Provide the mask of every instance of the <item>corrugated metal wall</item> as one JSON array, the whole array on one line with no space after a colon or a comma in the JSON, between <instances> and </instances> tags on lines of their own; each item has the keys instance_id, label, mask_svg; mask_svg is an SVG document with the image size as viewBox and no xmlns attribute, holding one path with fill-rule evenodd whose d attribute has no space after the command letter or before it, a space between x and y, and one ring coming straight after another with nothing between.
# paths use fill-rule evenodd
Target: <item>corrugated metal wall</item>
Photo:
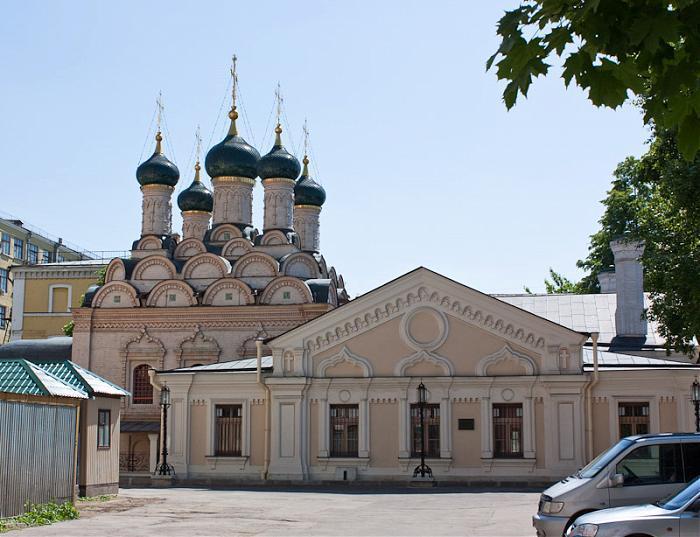
<instances>
[{"instance_id":1,"label":"corrugated metal wall","mask_svg":"<svg viewBox=\"0 0 700 537\"><path fill-rule=\"evenodd\" d=\"M61 503L71 500L74 486L74 447L76 431L76 407L18 402L0 400L0 518L23 513L26 502L43 503L54 501Z\"/></svg>"}]
</instances>

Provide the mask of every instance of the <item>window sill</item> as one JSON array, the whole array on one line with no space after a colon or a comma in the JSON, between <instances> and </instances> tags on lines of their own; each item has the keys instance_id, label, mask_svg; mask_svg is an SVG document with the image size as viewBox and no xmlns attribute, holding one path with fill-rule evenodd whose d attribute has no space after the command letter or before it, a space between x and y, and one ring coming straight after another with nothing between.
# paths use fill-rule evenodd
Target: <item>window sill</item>
<instances>
[{"instance_id":1,"label":"window sill","mask_svg":"<svg viewBox=\"0 0 700 537\"><path fill-rule=\"evenodd\" d=\"M219 465L229 468L237 466L239 470L243 470L247 464L249 457L247 456L223 456L211 455L209 456L205 456L205 460L209 463L211 469L215 469Z\"/></svg>"}]
</instances>

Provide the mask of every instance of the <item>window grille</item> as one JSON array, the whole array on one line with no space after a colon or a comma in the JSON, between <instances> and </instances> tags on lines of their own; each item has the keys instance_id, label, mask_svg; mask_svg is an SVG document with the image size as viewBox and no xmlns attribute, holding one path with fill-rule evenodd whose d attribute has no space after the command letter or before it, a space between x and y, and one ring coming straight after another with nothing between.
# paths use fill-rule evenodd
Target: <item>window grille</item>
<instances>
[{"instance_id":1,"label":"window grille","mask_svg":"<svg viewBox=\"0 0 700 537\"><path fill-rule=\"evenodd\" d=\"M493 404L493 413L494 449L494 457L509 458L517 458L523 456L522 442L523 422L523 413L522 404Z\"/></svg>"},{"instance_id":2,"label":"window grille","mask_svg":"<svg viewBox=\"0 0 700 537\"><path fill-rule=\"evenodd\" d=\"M149 366L145 364L143 364L136 367L133 371L133 383L132 387L133 395L132 400L134 404L153 404L153 387L150 382L148 374Z\"/></svg>"},{"instance_id":3,"label":"window grille","mask_svg":"<svg viewBox=\"0 0 700 537\"><path fill-rule=\"evenodd\" d=\"M215 405L215 456L241 456L241 439L242 409L242 405Z\"/></svg>"},{"instance_id":4,"label":"window grille","mask_svg":"<svg viewBox=\"0 0 700 537\"><path fill-rule=\"evenodd\" d=\"M331 442L330 457L358 457L359 405L330 405L330 438Z\"/></svg>"},{"instance_id":5,"label":"window grille","mask_svg":"<svg viewBox=\"0 0 700 537\"><path fill-rule=\"evenodd\" d=\"M425 430L421 432L420 408L420 404L411 404L411 411L412 437L412 457L419 457L425 444L425 456L429 458L440 458L440 404L425 404L424 417Z\"/></svg>"},{"instance_id":6,"label":"window grille","mask_svg":"<svg viewBox=\"0 0 700 537\"><path fill-rule=\"evenodd\" d=\"M619 425L620 437L642 434L648 434L649 430L649 402L627 402L625 403L619 403L618 407Z\"/></svg>"},{"instance_id":7,"label":"window grille","mask_svg":"<svg viewBox=\"0 0 700 537\"><path fill-rule=\"evenodd\" d=\"M108 409L98 409L98 424L97 447L100 448L109 448L111 444L111 411Z\"/></svg>"}]
</instances>

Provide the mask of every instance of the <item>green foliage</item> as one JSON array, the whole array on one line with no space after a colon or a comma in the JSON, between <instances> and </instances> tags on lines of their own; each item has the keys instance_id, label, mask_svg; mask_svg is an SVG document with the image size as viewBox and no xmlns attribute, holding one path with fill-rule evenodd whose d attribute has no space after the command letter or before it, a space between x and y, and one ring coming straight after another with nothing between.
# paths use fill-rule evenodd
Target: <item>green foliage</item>
<instances>
[{"instance_id":1,"label":"green foliage","mask_svg":"<svg viewBox=\"0 0 700 537\"><path fill-rule=\"evenodd\" d=\"M580 282L573 282L561 274L555 271L550 266L549 271L551 280L546 278L544 281L545 288L547 294L562 294L581 293L580 286ZM533 294L530 288L524 285L525 292L529 294Z\"/></svg>"},{"instance_id":2,"label":"green foliage","mask_svg":"<svg viewBox=\"0 0 700 537\"><path fill-rule=\"evenodd\" d=\"M101 502L108 501L112 499L116 498L116 495L98 495L100 496L84 497L77 498L79 502Z\"/></svg>"},{"instance_id":3,"label":"green foliage","mask_svg":"<svg viewBox=\"0 0 700 537\"><path fill-rule=\"evenodd\" d=\"M97 279L96 283L101 286L105 284L106 271L107 269L108 268L104 267L95 272Z\"/></svg>"},{"instance_id":4,"label":"green foliage","mask_svg":"<svg viewBox=\"0 0 700 537\"><path fill-rule=\"evenodd\" d=\"M4 519L0 519L0 532L9 530L22 526L35 526L51 524L56 522L75 519L79 518L79 513L72 503L68 502L61 504L50 502L46 504L33 504L29 502L25 505L26 511L24 514L9 518Z\"/></svg>"},{"instance_id":5,"label":"green foliage","mask_svg":"<svg viewBox=\"0 0 700 537\"><path fill-rule=\"evenodd\" d=\"M62 327L63 335L68 336L72 337L74 328L74 322L72 319Z\"/></svg>"},{"instance_id":6,"label":"green foliage","mask_svg":"<svg viewBox=\"0 0 700 537\"><path fill-rule=\"evenodd\" d=\"M700 148L700 6L699 0L622 0L612 1L590 0L522 0L520 6L503 14L496 31L502 40L497 52L486 62L487 71L495 66L498 79L508 81L502 96L508 110L515 105L518 95L526 96L534 78L548 74L551 58L556 57L563 61L561 76L567 86L573 81L588 93L588 98L594 105L616 108L635 96L641 97L646 122L659 128L672 130L677 134L678 150L687 160L691 160Z\"/></svg>"}]
</instances>

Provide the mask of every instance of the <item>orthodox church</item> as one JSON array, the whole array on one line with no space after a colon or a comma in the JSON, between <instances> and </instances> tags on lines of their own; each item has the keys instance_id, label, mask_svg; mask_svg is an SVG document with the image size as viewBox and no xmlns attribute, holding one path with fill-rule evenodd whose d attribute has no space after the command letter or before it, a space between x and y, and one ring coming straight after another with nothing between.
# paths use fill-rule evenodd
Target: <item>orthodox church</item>
<instances>
[{"instance_id":1,"label":"orthodox church","mask_svg":"<svg viewBox=\"0 0 700 537\"><path fill-rule=\"evenodd\" d=\"M138 167L136 175L143 196L141 236L132 245L131 257L111 260L103 284L88 291L82 307L74 311L73 361L127 388L133 395L122 405L120 468L125 476L154 470L161 427L158 394L166 385L171 396L166 439L178 481L194 483L233 482L244 480L408 480L423 454L436 479L463 481L550 481L572 472L624 435L692 429L690 387L699 367L684 357L666 357L657 328L642 318L649 298L643 293L642 244L624 240L613 243L615 273L606 275L601 295L488 295L421 267L350 301L344 280L320 253L320 215L327 193L310 175L306 155L301 164L284 146L279 122L273 147L264 157L237 133L236 74L228 135L207 153L204 165L212 185L211 192L203 183L197 161L193 183L176 198L183 220L182 238L171 232L172 196L181 174L162 151L162 134L157 132L155 153ZM252 226L252 194L258 176L264 189L264 223L262 233Z\"/></svg>"}]
</instances>

